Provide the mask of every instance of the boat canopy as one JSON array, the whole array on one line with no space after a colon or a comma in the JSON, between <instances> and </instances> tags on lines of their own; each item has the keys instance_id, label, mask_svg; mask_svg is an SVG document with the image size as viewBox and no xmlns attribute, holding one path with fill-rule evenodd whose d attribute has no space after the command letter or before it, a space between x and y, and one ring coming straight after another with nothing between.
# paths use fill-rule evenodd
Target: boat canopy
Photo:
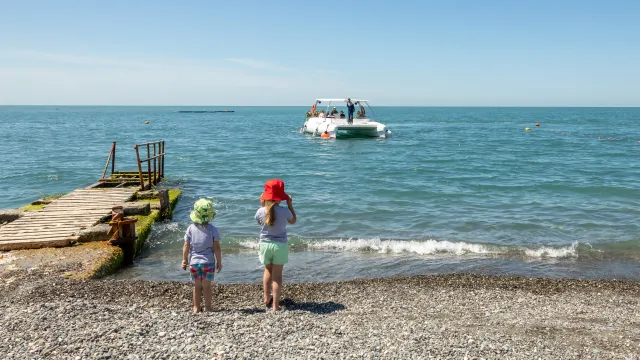
<instances>
[{"instance_id":1,"label":"boat canopy","mask_svg":"<svg viewBox=\"0 0 640 360\"><path fill-rule=\"evenodd\" d=\"M322 107L326 106L328 110L332 105L339 105L336 103L345 103L343 106L346 106L346 103L347 98L340 98L342 99L334 98L324 98L320 99L316 99L316 101L312 107L314 111L316 106L321 107L317 105L322 103ZM351 99L352 103L360 105L361 108L363 103L369 109L368 114L364 115L366 111L362 111L363 117L360 118L364 118L365 117L371 120L374 120L373 110L369 104L367 100L359 99ZM360 113L360 109L358 112Z\"/></svg>"}]
</instances>

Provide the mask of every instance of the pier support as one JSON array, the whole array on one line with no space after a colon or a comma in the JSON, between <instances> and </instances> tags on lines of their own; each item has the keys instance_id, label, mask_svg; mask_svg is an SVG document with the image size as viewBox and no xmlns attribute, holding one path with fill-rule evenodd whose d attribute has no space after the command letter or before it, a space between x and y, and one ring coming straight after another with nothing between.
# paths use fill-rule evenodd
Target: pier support
<instances>
[{"instance_id":1,"label":"pier support","mask_svg":"<svg viewBox=\"0 0 640 360\"><path fill-rule=\"evenodd\" d=\"M159 190L160 204L160 213L161 219L171 219L172 217L172 210L170 202L169 195L168 191L163 189L164 190Z\"/></svg>"}]
</instances>

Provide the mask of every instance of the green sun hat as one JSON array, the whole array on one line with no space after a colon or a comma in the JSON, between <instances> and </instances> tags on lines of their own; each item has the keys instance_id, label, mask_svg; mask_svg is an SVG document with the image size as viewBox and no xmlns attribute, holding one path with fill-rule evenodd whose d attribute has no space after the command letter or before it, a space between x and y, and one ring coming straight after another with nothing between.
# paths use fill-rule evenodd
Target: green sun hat
<instances>
[{"instance_id":1,"label":"green sun hat","mask_svg":"<svg viewBox=\"0 0 640 360\"><path fill-rule=\"evenodd\" d=\"M205 198L197 200L194 205L194 210L190 214L190 219L195 223L200 224L204 224L209 222L213 220L216 214L215 210L213 208L212 200L204 199Z\"/></svg>"}]
</instances>

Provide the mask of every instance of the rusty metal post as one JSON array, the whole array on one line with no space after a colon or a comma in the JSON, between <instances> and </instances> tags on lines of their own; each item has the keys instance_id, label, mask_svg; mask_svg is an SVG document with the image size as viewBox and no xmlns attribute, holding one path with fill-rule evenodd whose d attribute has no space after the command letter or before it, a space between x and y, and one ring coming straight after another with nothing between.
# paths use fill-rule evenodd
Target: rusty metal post
<instances>
[{"instance_id":1,"label":"rusty metal post","mask_svg":"<svg viewBox=\"0 0 640 360\"><path fill-rule=\"evenodd\" d=\"M148 143L146 144L147 152L147 169L148 181L149 189L153 188L152 187L151 171L150 156L150 144Z\"/></svg>"},{"instance_id":2,"label":"rusty metal post","mask_svg":"<svg viewBox=\"0 0 640 360\"><path fill-rule=\"evenodd\" d=\"M116 152L116 142L113 142L112 151L113 151L112 160L112 166L111 173L112 175L115 171Z\"/></svg>"},{"instance_id":3,"label":"rusty metal post","mask_svg":"<svg viewBox=\"0 0 640 360\"><path fill-rule=\"evenodd\" d=\"M144 190L144 183L142 173L142 171L140 159L138 145L134 145L134 148L136 152L137 159L137 163L139 174L140 183L141 187L141 190Z\"/></svg>"},{"instance_id":4,"label":"rusty metal post","mask_svg":"<svg viewBox=\"0 0 640 360\"><path fill-rule=\"evenodd\" d=\"M163 156L162 147L162 143L160 140L158 143L159 152L158 155L158 178L161 180L163 176L162 175L162 162Z\"/></svg>"},{"instance_id":5,"label":"rusty metal post","mask_svg":"<svg viewBox=\"0 0 640 360\"><path fill-rule=\"evenodd\" d=\"M154 185L157 185L157 170L156 163L157 165L156 150L156 144L154 141L153 146L153 181Z\"/></svg>"},{"instance_id":6,"label":"rusty metal post","mask_svg":"<svg viewBox=\"0 0 640 360\"><path fill-rule=\"evenodd\" d=\"M170 219L172 218L172 214L170 202L168 192L166 189L163 189L159 191L160 204L160 213L161 219Z\"/></svg>"},{"instance_id":7,"label":"rusty metal post","mask_svg":"<svg viewBox=\"0 0 640 360\"><path fill-rule=\"evenodd\" d=\"M165 156L165 142L164 140L160 143L162 143L162 158L161 175L163 179L164 177L164 170L165 162L164 164Z\"/></svg>"},{"instance_id":8,"label":"rusty metal post","mask_svg":"<svg viewBox=\"0 0 640 360\"><path fill-rule=\"evenodd\" d=\"M114 155L115 155L115 142L113 142L111 150L109 153L108 158L105 165L101 179L104 179L106 174L106 173L109 163ZM112 170L112 175L113 173L113 168Z\"/></svg>"},{"instance_id":9,"label":"rusty metal post","mask_svg":"<svg viewBox=\"0 0 640 360\"><path fill-rule=\"evenodd\" d=\"M107 234L113 234L111 238L109 239L108 244L120 247L123 251L124 258L123 261L125 265L132 265L135 254L135 242L137 238L135 228L136 218L124 218L124 210L122 206L116 206L112 208L112 218L109 224L111 227Z\"/></svg>"}]
</instances>

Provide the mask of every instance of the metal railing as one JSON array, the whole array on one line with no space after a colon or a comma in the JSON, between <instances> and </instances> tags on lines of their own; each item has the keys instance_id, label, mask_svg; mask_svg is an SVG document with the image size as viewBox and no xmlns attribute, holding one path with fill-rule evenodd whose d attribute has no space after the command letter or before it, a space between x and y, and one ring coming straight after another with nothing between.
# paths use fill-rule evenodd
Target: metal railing
<instances>
[{"instance_id":1,"label":"metal railing","mask_svg":"<svg viewBox=\"0 0 640 360\"><path fill-rule=\"evenodd\" d=\"M116 153L116 142L113 142L101 177L99 181L104 184L110 184L107 186L119 186L139 184L141 190L149 189L158 183L164 176L165 141L159 141L140 144L135 144L134 148L136 152L137 166L137 171L116 171L115 165ZM144 155L144 148L146 148L146 158L141 159L141 151ZM107 171L111 163L111 174L107 177ZM143 169L143 163L146 164L146 169Z\"/></svg>"},{"instance_id":2,"label":"metal railing","mask_svg":"<svg viewBox=\"0 0 640 360\"><path fill-rule=\"evenodd\" d=\"M141 189L145 189L145 183L143 174L142 163L146 161L147 169L146 173L147 175L148 189L155 185L156 185L158 181L164 177L165 142L163 140L159 141L133 145L136 152L138 170ZM146 151L147 155L146 159L140 159L140 147L146 147ZM152 161L153 163L153 172L152 169Z\"/></svg>"},{"instance_id":3,"label":"metal railing","mask_svg":"<svg viewBox=\"0 0 640 360\"><path fill-rule=\"evenodd\" d=\"M110 161L112 166L111 169L111 174L115 173L115 160L116 142L112 142L112 147L110 151L100 180L104 180Z\"/></svg>"}]
</instances>

